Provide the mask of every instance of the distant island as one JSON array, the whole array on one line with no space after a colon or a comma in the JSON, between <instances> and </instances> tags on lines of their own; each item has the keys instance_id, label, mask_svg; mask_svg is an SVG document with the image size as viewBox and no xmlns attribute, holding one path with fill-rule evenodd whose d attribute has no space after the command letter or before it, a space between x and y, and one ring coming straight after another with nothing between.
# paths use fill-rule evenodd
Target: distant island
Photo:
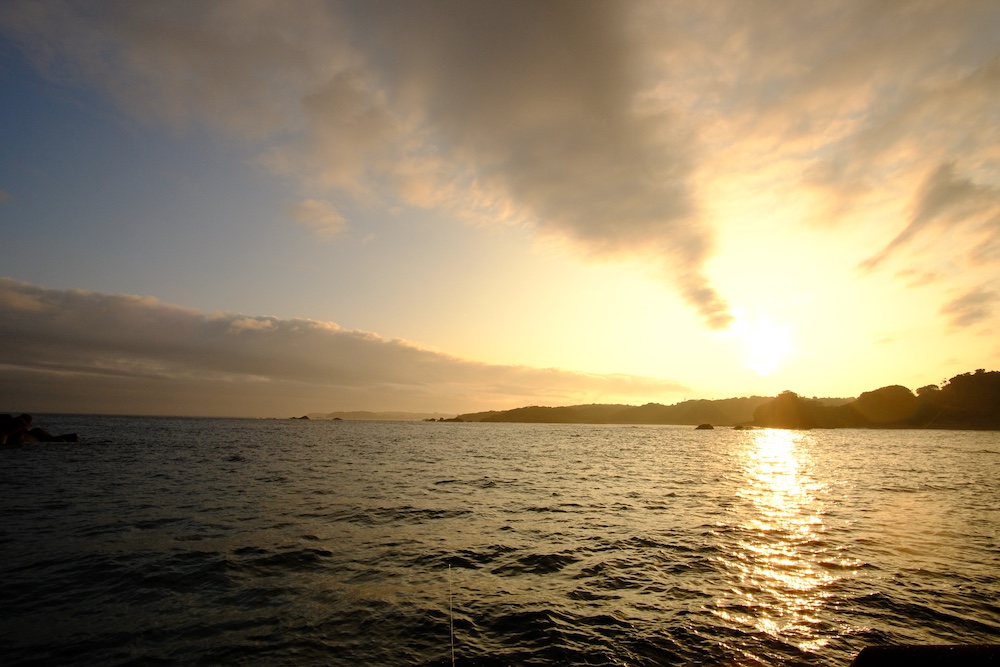
<instances>
[{"instance_id":1,"label":"distant island","mask_svg":"<svg viewBox=\"0 0 1000 667\"><path fill-rule=\"evenodd\" d=\"M1000 429L1000 372L980 369L972 373L957 375L940 386L928 385L913 391L897 384L863 393L856 398L806 398L788 390L773 398L757 396L716 400L692 400L670 405L651 403L641 406L599 404L558 407L529 406L510 410L470 413L451 418L427 419L437 421L537 423L719 425L804 429L815 428L889 428Z\"/></svg>"},{"instance_id":2,"label":"distant island","mask_svg":"<svg viewBox=\"0 0 1000 667\"><path fill-rule=\"evenodd\" d=\"M307 418L311 420L365 420L410 421L435 420L453 417L454 413L428 413L389 411L385 412L367 411L340 411L325 413L310 413L298 419Z\"/></svg>"}]
</instances>

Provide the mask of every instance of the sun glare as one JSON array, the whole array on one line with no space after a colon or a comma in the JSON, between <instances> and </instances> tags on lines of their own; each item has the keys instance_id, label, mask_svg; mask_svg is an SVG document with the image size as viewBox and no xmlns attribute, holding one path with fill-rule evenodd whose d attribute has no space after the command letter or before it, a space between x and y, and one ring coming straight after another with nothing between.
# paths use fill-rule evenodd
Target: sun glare
<instances>
[{"instance_id":1,"label":"sun glare","mask_svg":"<svg viewBox=\"0 0 1000 667\"><path fill-rule=\"evenodd\" d=\"M767 376L776 371L793 351L792 339L789 328L778 324L766 318L759 318L752 320L738 319L733 330L745 349L745 366L761 376Z\"/></svg>"}]
</instances>

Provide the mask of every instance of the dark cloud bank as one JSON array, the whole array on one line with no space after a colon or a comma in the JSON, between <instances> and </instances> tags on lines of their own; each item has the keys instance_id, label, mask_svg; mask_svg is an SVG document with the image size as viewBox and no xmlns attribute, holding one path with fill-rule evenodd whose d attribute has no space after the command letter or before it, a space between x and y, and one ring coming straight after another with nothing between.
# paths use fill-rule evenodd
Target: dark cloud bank
<instances>
[{"instance_id":1,"label":"dark cloud bank","mask_svg":"<svg viewBox=\"0 0 1000 667\"><path fill-rule=\"evenodd\" d=\"M567 402L672 395L687 388L667 381L624 375L589 375L556 370L481 364L422 349L403 341L386 340L370 333L344 330L333 324L302 319L287 320L231 314L210 315L137 296L103 294L79 290L53 290L0 277L0 403L8 410L276 416L343 409L396 409L420 411L456 411L539 402Z\"/></svg>"}]
</instances>

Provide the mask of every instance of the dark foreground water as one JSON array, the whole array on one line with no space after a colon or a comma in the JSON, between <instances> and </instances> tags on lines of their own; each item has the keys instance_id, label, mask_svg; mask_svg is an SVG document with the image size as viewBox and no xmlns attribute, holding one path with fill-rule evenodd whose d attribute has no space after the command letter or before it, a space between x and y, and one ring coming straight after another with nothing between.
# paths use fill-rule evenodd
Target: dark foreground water
<instances>
[{"instance_id":1,"label":"dark foreground water","mask_svg":"<svg viewBox=\"0 0 1000 667\"><path fill-rule=\"evenodd\" d=\"M1000 643L1000 433L928 431L697 431L684 427L325 422L48 416L35 421L52 432L79 431L86 442L0 448L0 663L14 664L124 664L451 665L452 624L456 665L846 664L867 643Z\"/></svg>"}]
</instances>

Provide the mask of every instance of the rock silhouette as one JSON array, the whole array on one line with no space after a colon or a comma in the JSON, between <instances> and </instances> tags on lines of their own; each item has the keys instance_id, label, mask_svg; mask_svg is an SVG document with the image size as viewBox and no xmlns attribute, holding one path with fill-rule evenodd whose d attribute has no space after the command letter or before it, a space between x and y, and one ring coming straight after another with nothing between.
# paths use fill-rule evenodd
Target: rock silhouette
<instances>
[{"instance_id":1,"label":"rock silhouette","mask_svg":"<svg viewBox=\"0 0 1000 667\"><path fill-rule=\"evenodd\" d=\"M33 417L28 414L22 414L16 417L3 413L0 417L0 445L6 444L10 445L46 442L79 442L79 437L76 433L58 435L54 435L39 427L32 428Z\"/></svg>"}]
</instances>

